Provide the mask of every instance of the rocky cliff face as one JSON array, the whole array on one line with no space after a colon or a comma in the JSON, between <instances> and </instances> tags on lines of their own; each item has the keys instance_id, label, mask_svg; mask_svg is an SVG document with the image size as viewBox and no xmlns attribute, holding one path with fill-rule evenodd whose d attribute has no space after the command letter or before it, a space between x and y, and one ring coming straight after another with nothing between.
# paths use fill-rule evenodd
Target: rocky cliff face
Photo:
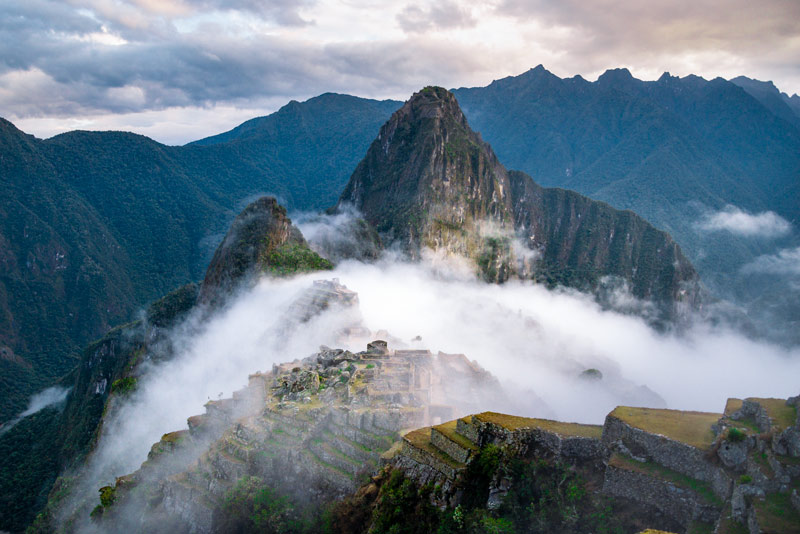
<instances>
[{"instance_id":1,"label":"rocky cliff face","mask_svg":"<svg viewBox=\"0 0 800 534\"><path fill-rule=\"evenodd\" d=\"M669 235L659 231L631 212L620 211L572 192L540 187L525 173L506 170L480 135L471 130L453 95L442 88L428 87L413 96L385 125L353 174L340 199L339 205L353 204L388 241L400 242L413 258L425 247L471 258L487 280L501 282L513 277L528 278L595 291L611 277L619 278L636 297L662 303L667 317L676 315L678 301L693 307L698 306L699 282L695 270Z\"/></svg>"},{"instance_id":2,"label":"rocky cliff face","mask_svg":"<svg viewBox=\"0 0 800 534\"><path fill-rule=\"evenodd\" d=\"M427 87L412 97L383 127L343 191L340 201L354 204L378 230L401 242L412 255L418 253L420 247L440 248L473 257L479 252L481 224L493 224L508 231L512 229L512 207L507 173L491 150L469 126L452 94L441 88Z\"/></svg>"}]
</instances>

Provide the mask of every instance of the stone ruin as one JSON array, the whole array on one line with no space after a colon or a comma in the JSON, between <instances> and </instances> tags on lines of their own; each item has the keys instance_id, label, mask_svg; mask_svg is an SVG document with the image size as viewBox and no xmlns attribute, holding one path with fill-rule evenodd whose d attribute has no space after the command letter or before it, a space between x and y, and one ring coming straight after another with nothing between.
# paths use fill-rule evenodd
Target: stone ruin
<instances>
[{"instance_id":1,"label":"stone ruin","mask_svg":"<svg viewBox=\"0 0 800 534\"><path fill-rule=\"evenodd\" d=\"M412 431L403 436L402 446L390 462L420 485L433 484L442 489L437 498L438 505L456 506L459 502L459 481L476 452L489 443L500 446L507 456L547 458L585 468L602 477L602 493L634 504L643 517L654 518L651 526L685 532L713 532L717 534L746 531L751 533L800 532L800 396L787 399L729 399L724 414L630 407L618 407L607 416L604 425L585 425L519 417L487 412ZM499 506L512 481L500 479L493 482L487 506L491 508Z\"/></svg>"},{"instance_id":2,"label":"stone ruin","mask_svg":"<svg viewBox=\"0 0 800 534\"><path fill-rule=\"evenodd\" d=\"M138 515L152 521L165 517L178 518L190 532L211 532L214 512L229 492L244 475L258 476L287 491L299 502L320 503L350 495L379 468L390 450L398 444L401 433L427 425L440 424L475 407L462 404L493 395L502 396L497 379L461 354L432 353L427 350L391 350L386 341L374 340L361 353L322 347L319 352L302 360L273 366L271 372L250 374L248 386L228 399L207 402L205 414L188 418L189 429L165 435L154 447L140 470L117 481L116 489L123 507L131 489L145 484L151 494L148 513ZM175 459L190 455L192 449L201 450L189 464ZM145 530L151 526L139 524L124 527ZM103 520L114 521L113 511Z\"/></svg>"}]
</instances>

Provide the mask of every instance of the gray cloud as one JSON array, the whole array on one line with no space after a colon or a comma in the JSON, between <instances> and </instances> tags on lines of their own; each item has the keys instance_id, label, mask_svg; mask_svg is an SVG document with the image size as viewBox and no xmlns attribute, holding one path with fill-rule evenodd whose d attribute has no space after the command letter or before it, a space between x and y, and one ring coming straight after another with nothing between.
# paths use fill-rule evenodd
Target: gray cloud
<instances>
[{"instance_id":1,"label":"gray cloud","mask_svg":"<svg viewBox=\"0 0 800 534\"><path fill-rule=\"evenodd\" d=\"M771 211L754 214L748 213L733 205L729 205L717 212L707 214L699 224L699 228L706 231L725 231L747 237L755 237L774 238L786 235L791 232L791 225L788 221Z\"/></svg>"},{"instance_id":2,"label":"gray cloud","mask_svg":"<svg viewBox=\"0 0 800 534\"><path fill-rule=\"evenodd\" d=\"M780 79L800 82L799 3L775 0L753 7L741 0L722 11L708 2L681 1L677 7L605 0L598 3L506 0L493 9L491 4L445 0L424 4L415 0L400 8L380 0L351 0L335 7L316 0L262 0L29 0L0 6L0 115L15 120L38 117L80 117L184 108L255 107L252 102L301 99L330 90L382 98L402 98L424 85L462 86L520 72L542 62L563 76L580 72L589 76L611 66L627 65L632 68L671 70L679 74L717 72L719 63L758 78L766 71L782 87Z\"/></svg>"},{"instance_id":3,"label":"gray cloud","mask_svg":"<svg viewBox=\"0 0 800 534\"><path fill-rule=\"evenodd\" d=\"M214 9L222 11L242 11L258 15L285 25L309 25L310 21L303 19L298 12L300 8L313 6L316 2L311 0L188 0L189 4L198 9Z\"/></svg>"},{"instance_id":4,"label":"gray cloud","mask_svg":"<svg viewBox=\"0 0 800 534\"><path fill-rule=\"evenodd\" d=\"M717 68L715 62L728 61L730 69L746 65L761 72L769 71L798 78L800 69L797 58L800 53L800 3L793 0L767 0L760 2L745 0L731 0L722 4L714 0L680 0L669 2L645 2L610 0L586 2L577 0L504 0L497 6L497 13L515 19L538 20L546 26L556 26L565 29L566 37L553 44L568 52L573 59L572 63L584 72L606 68L610 65L651 63L668 60L678 55L690 54L689 63L695 63L694 68ZM662 63L662 70L676 69L667 63ZM703 59L704 54L714 59Z\"/></svg>"},{"instance_id":5,"label":"gray cloud","mask_svg":"<svg viewBox=\"0 0 800 534\"><path fill-rule=\"evenodd\" d=\"M424 33L434 29L443 29L475 26L477 22L469 9L452 0L441 0L426 7L421 7L416 4L407 5L397 16L398 25L407 33Z\"/></svg>"}]
</instances>

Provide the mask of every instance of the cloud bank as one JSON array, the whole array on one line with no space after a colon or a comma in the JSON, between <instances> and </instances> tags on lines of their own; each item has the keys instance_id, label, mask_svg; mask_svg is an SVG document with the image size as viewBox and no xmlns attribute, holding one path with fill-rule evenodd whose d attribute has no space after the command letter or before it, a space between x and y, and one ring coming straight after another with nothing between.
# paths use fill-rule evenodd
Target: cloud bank
<instances>
[{"instance_id":1,"label":"cloud bank","mask_svg":"<svg viewBox=\"0 0 800 534\"><path fill-rule=\"evenodd\" d=\"M423 85L436 84L445 86L486 85L490 80L526 71L529 67L542 63L562 77L580 73L591 79L610 67L626 66L640 78L656 79L665 69L679 75L695 74L731 78L741 74L773 81L789 93L800 91L800 3L784 0L769 0L757 3L734 0L722 11L716 3L680 1L662 5L642 4L633 0L575 2L498 0L494 2L454 1L393 3L379 0L306 0L302 1L138 0L30 0L0 5L0 114L37 134L67 130L75 120L87 120L91 129L118 127L148 133L160 140L187 141L215 131L172 133L169 124L147 131L158 119L146 114L166 110L194 115L198 124L227 113L231 127L247 109L250 116L276 110L276 102L304 99L330 90L377 98L403 98Z\"/></svg>"},{"instance_id":2,"label":"cloud bank","mask_svg":"<svg viewBox=\"0 0 800 534\"><path fill-rule=\"evenodd\" d=\"M83 481L76 486L76 497L94 502L98 488L139 467L150 448L165 433L186 427L186 418L203 412L207 400L228 396L246 384L249 373L269 370L273 364L303 358L317 351L320 344L362 351L365 347L343 344L336 331L350 324L351 317L332 308L305 324L287 323L288 307L314 279L336 277L358 294L364 325L372 331L387 330L391 344L466 355L494 374L515 400L518 414L600 424L607 413L618 405L643 405L720 412L728 396L754 396L783 397L798 394L796 377L800 375L800 351L751 340L736 331L700 323L684 334L661 334L651 329L640 317L603 310L590 296L573 291L552 291L531 283L484 284L468 274L460 263L453 268L448 258L435 258L435 263L409 264L389 258L373 264L345 261L335 271L302 276L289 280L263 280L204 323L191 318L170 336L178 352L172 360L143 369L136 392L108 413L96 452L91 456ZM601 370L604 379L591 381L580 378L582 372L591 368Z\"/></svg>"},{"instance_id":3,"label":"cloud bank","mask_svg":"<svg viewBox=\"0 0 800 534\"><path fill-rule=\"evenodd\" d=\"M699 228L706 231L725 231L746 237L776 238L789 234L793 228L788 221L771 211L762 212L757 214L750 214L733 205L728 205L722 210L706 215L699 224Z\"/></svg>"}]
</instances>

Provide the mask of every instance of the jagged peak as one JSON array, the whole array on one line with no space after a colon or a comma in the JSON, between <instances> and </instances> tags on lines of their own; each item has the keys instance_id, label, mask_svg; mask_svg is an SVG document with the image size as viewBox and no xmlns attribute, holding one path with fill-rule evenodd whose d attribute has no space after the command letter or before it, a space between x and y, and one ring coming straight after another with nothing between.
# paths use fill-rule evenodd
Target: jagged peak
<instances>
[{"instance_id":1,"label":"jagged peak","mask_svg":"<svg viewBox=\"0 0 800 534\"><path fill-rule=\"evenodd\" d=\"M523 74L523 76L534 76L543 77L541 76L556 77L557 79L557 76L548 70L541 64L540 64L535 67L530 69Z\"/></svg>"},{"instance_id":2,"label":"jagged peak","mask_svg":"<svg viewBox=\"0 0 800 534\"><path fill-rule=\"evenodd\" d=\"M665 71L658 79L657 82L662 83L668 82L674 79L678 79L678 77L673 77L669 71Z\"/></svg>"},{"instance_id":3,"label":"jagged peak","mask_svg":"<svg viewBox=\"0 0 800 534\"><path fill-rule=\"evenodd\" d=\"M405 103L403 107L416 112L417 116L423 118L442 117L449 113L459 117L463 117L457 101L453 93L439 86L426 86L425 88L413 94L411 98Z\"/></svg>"}]
</instances>

